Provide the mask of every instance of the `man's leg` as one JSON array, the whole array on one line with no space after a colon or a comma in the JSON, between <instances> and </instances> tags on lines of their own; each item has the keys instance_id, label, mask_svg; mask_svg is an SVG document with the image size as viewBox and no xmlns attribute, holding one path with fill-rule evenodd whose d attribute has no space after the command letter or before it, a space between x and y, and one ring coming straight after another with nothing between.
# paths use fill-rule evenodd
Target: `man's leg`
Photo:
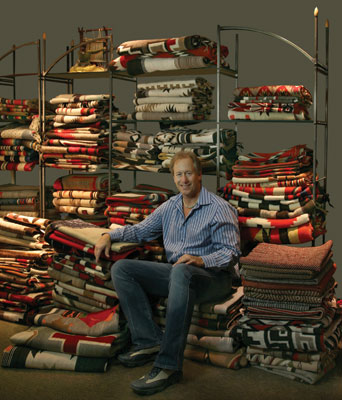
<instances>
[{"instance_id":1,"label":"man's leg","mask_svg":"<svg viewBox=\"0 0 342 400\"><path fill-rule=\"evenodd\" d=\"M131 387L136 393L148 395L161 391L180 380L182 376L183 355L194 306L197 303L219 300L231 292L231 277L226 271L217 271L209 270L185 264L179 264L172 268L170 276L169 291L167 305L166 324L160 351L157 356L152 369L148 374L131 383Z\"/></svg>"},{"instance_id":2,"label":"man's leg","mask_svg":"<svg viewBox=\"0 0 342 400\"><path fill-rule=\"evenodd\" d=\"M162 332L158 325L153 321L151 306L147 294L163 297L168 297L169 276L172 268L171 264L160 263L141 260L122 259L116 262L113 266L111 272L113 284L119 298L120 304L127 320L131 334L133 344L136 350L150 348L161 344L162 337Z\"/></svg>"},{"instance_id":3,"label":"man's leg","mask_svg":"<svg viewBox=\"0 0 342 400\"><path fill-rule=\"evenodd\" d=\"M194 306L194 304L218 300L229 294L231 290L231 276L225 271L213 270L201 268L185 264L179 264L172 268L170 278L169 291L167 305L166 324L162 342L161 349L154 363L156 367L174 370L181 370L183 362L183 355Z\"/></svg>"}]
</instances>

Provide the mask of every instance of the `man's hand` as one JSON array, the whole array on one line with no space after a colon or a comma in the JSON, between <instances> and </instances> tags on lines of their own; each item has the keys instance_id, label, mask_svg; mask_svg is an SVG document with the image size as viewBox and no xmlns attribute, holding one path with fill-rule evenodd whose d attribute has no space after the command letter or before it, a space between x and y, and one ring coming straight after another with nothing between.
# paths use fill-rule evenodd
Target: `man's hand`
<instances>
[{"instance_id":1,"label":"man's hand","mask_svg":"<svg viewBox=\"0 0 342 400\"><path fill-rule=\"evenodd\" d=\"M103 250L106 257L109 257L109 253L111 245L111 240L109 234L105 233L107 234L102 235L100 239L97 242L94 249L94 255L97 263L99 262L101 254L102 254Z\"/></svg>"},{"instance_id":2,"label":"man's hand","mask_svg":"<svg viewBox=\"0 0 342 400\"><path fill-rule=\"evenodd\" d=\"M199 267L204 267L204 262L202 258L198 256L188 255L190 254L185 254L181 256L173 265L174 266L178 264L183 263L196 266Z\"/></svg>"}]
</instances>

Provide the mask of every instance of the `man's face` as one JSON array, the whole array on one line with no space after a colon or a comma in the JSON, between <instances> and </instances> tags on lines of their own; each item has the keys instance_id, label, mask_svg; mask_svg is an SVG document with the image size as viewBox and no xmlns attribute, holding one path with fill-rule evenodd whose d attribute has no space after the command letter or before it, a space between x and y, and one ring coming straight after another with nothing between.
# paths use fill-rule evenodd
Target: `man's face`
<instances>
[{"instance_id":1,"label":"man's face","mask_svg":"<svg viewBox=\"0 0 342 400\"><path fill-rule=\"evenodd\" d=\"M192 161L190 158L186 158L177 160L174 166L174 173L173 177L175 185L181 194L186 197L192 198L196 197L199 193L201 189L201 184L202 176L197 173Z\"/></svg>"}]
</instances>

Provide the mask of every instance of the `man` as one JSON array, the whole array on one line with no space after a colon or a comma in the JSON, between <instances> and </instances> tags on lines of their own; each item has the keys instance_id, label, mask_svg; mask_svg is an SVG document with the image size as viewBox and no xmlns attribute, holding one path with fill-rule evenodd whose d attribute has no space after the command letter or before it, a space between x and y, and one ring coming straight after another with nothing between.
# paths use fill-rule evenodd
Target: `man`
<instances>
[{"instance_id":1,"label":"man","mask_svg":"<svg viewBox=\"0 0 342 400\"><path fill-rule=\"evenodd\" d=\"M132 367L142 365L154 359L153 367L150 373L131 383L132 389L139 394L154 394L179 381L182 376L183 355L193 310L194 304L218 300L229 294L234 270L240 254L237 212L229 203L202 187L201 165L197 157L191 152L179 152L172 159L170 168L176 186L180 193L162 204L147 218L138 224L115 229L108 234L104 234L95 247L95 256L98 261L102 251L109 255L111 241L147 242L163 235L163 240L168 263L162 263L139 260L119 260L112 266L112 280L130 329L133 347L128 353L122 354L118 357L122 364ZM154 323L148 295L167 297L167 305L166 324L164 334L158 325Z\"/></svg>"}]
</instances>

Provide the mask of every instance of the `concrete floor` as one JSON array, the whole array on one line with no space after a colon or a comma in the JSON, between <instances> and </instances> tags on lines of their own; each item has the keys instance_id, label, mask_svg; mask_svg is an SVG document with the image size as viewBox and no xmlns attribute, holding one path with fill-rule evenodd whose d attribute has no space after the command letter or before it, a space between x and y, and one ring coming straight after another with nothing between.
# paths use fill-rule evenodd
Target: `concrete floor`
<instances>
[{"instance_id":1,"label":"concrete floor","mask_svg":"<svg viewBox=\"0 0 342 400\"><path fill-rule=\"evenodd\" d=\"M235 371L203 364L187 360L184 363L184 376L182 382L152 396L153 400L212 399L219 400L243 399L263 400L274 399L325 400L333 397L337 399L342 399L342 356L340 355L337 361L337 367L331 371L320 381L314 385L298 383L251 367ZM85 400L89 399L98 400L116 399L121 400L142 398L131 391L129 385L130 381L138 378L150 369L150 365L132 369L113 364L107 373L87 373L25 369L16 369L0 368L0 400L70 400ZM9 336L27 328L23 325L0 321L0 352L10 344Z\"/></svg>"}]
</instances>

